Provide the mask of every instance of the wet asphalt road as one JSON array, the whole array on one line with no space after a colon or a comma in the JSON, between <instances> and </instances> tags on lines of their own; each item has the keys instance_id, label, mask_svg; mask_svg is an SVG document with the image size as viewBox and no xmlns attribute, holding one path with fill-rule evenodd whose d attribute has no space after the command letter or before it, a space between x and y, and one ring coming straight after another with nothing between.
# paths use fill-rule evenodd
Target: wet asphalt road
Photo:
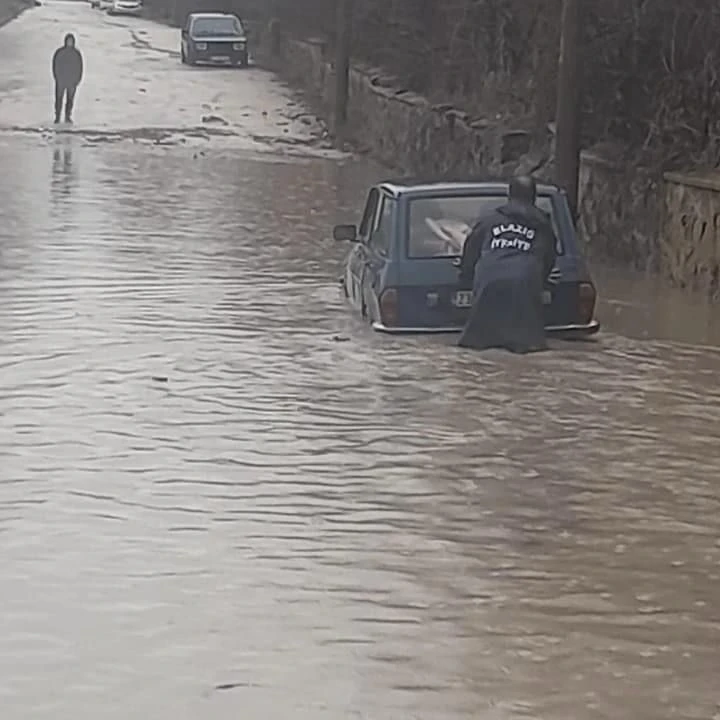
<instances>
[{"instance_id":1,"label":"wet asphalt road","mask_svg":"<svg viewBox=\"0 0 720 720\"><path fill-rule=\"evenodd\" d=\"M189 71L173 56L134 42L132 32L170 49L176 32L136 19L108 19L84 6L48 3L0 31L0 364L0 536L3 558L0 622L0 706L3 720L307 718L600 720L607 718L707 720L718 716L720 540L719 353L667 329L641 341L637 318L649 313L620 290L602 308L611 326L596 344L557 344L553 352L529 358L461 351L442 339L389 339L374 335L348 315L335 284L343 252L328 240L330 225L348 217L375 168L327 154L306 123L277 124L303 108L288 105L290 94L263 71ZM80 94L74 131L47 132L49 85L46 62L37 50L75 29L88 59L88 82ZM194 134L206 106L227 121L232 135ZM295 157L282 156L272 139L296 135ZM112 49L120 71L102 64ZM168 130L159 144L149 127Z\"/></svg>"},{"instance_id":2,"label":"wet asphalt road","mask_svg":"<svg viewBox=\"0 0 720 720\"><path fill-rule=\"evenodd\" d=\"M331 155L324 126L300 106L286 87L275 81L272 75L260 69L189 67L179 63L179 30L132 17L109 16L82 2L51 2L31 10L0 32L0 134L9 132L47 135L53 120L53 91L50 56L68 31L74 33L85 60L85 76L77 94L74 127L60 126L59 131L76 134L87 143L129 140L158 143L208 144L208 140L221 140L224 148L259 150L278 149L288 152L300 146L305 154Z\"/></svg>"}]
</instances>

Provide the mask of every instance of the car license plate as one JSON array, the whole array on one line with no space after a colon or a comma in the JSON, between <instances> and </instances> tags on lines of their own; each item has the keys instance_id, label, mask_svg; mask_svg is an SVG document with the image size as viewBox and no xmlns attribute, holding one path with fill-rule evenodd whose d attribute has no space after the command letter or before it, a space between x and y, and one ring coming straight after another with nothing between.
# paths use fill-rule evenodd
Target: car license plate
<instances>
[{"instance_id":1,"label":"car license plate","mask_svg":"<svg viewBox=\"0 0 720 720\"><path fill-rule=\"evenodd\" d=\"M459 291L455 293L452 301L455 306L459 308L466 308L472 306L472 291Z\"/></svg>"},{"instance_id":2,"label":"car license plate","mask_svg":"<svg viewBox=\"0 0 720 720\"><path fill-rule=\"evenodd\" d=\"M228 60L228 56L212 56L210 61L217 62L224 62Z\"/></svg>"},{"instance_id":3,"label":"car license plate","mask_svg":"<svg viewBox=\"0 0 720 720\"><path fill-rule=\"evenodd\" d=\"M472 306L473 299L471 291L459 291L455 293L452 303L459 308L466 308ZM548 305L552 303L552 292L547 290L543 292L542 299L544 304Z\"/></svg>"}]
</instances>

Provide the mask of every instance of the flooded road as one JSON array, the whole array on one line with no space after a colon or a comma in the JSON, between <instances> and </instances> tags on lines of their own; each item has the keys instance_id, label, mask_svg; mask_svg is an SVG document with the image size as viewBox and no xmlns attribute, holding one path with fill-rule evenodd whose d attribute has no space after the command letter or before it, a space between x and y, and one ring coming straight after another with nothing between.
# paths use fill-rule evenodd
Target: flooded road
<instances>
[{"instance_id":1,"label":"flooded road","mask_svg":"<svg viewBox=\"0 0 720 720\"><path fill-rule=\"evenodd\" d=\"M528 358L461 351L447 339L395 339L376 336L349 316L336 286L344 250L329 239L329 228L352 213L374 168L346 159L320 156L312 146L303 157L283 158L237 126L237 138L208 138L202 150L176 139L166 146L118 136L112 143L90 142L79 105L75 133L25 132L43 119L39 94L25 88L0 106L0 331L0 538L4 555L0 616L0 704L3 720L168 719L373 719L707 720L719 716L720 621L719 352L689 337L634 338L610 310L631 305L619 295L606 296L606 331L595 344L554 344L554 352ZM65 13L92 25L107 22L86 8L49 5L0 31L0 55L19 37ZM203 92L230 92L232 81L220 70ZM103 127L110 134L129 126L106 117ZM160 71L175 72L175 59L167 56ZM274 92L270 78L251 80ZM20 69L10 64L0 84Z\"/></svg>"}]
</instances>

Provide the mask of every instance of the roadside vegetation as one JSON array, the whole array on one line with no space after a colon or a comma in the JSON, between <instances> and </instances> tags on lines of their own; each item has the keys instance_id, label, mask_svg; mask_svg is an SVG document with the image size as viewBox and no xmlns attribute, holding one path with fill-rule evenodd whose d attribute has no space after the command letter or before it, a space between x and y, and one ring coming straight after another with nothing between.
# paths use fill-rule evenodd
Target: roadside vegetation
<instances>
[{"instance_id":1,"label":"roadside vegetation","mask_svg":"<svg viewBox=\"0 0 720 720\"><path fill-rule=\"evenodd\" d=\"M720 71L720 6L710 0L595 0L585 3L584 50L583 145L618 144L658 169L688 165L716 167L720 162L720 96L717 76ZM479 117L506 113L540 129L554 117L561 0L355 0L352 53L356 59L384 68L406 86L441 102L450 102ZM285 28L300 33L334 38L336 0L276 0L271 9Z\"/></svg>"}]
</instances>

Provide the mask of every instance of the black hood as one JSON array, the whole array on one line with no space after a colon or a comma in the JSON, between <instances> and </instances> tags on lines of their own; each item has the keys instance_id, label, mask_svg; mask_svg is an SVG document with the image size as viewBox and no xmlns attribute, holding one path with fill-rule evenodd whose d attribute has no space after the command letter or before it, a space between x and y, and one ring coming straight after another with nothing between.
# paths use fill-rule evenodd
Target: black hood
<instances>
[{"instance_id":1,"label":"black hood","mask_svg":"<svg viewBox=\"0 0 720 720\"><path fill-rule=\"evenodd\" d=\"M76 39L73 33L67 33L64 38L63 46L68 46L68 41L71 40L73 41L73 45L75 45L76 41Z\"/></svg>"}]
</instances>

